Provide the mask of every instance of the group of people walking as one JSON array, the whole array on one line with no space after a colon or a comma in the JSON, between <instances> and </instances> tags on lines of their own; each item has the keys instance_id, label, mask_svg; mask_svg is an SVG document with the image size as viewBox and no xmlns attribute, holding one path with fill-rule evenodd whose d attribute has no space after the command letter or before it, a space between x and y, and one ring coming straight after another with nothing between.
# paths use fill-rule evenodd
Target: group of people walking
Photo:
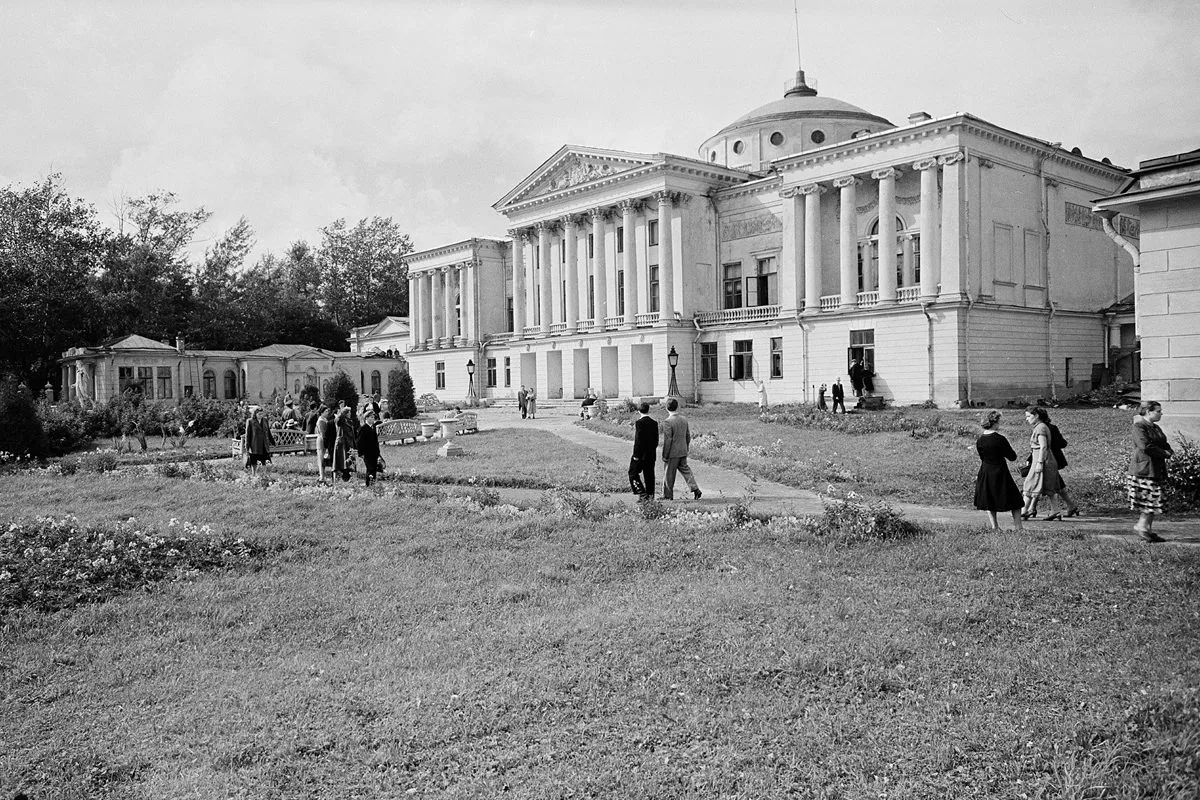
<instances>
[{"instance_id":1,"label":"group of people walking","mask_svg":"<svg viewBox=\"0 0 1200 800\"><path fill-rule=\"evenodd\" d=\"M690 427L687 419L680 411L677 398L669 398L665 404L669 415L661 424L651 416L649 403L643 402L638 406L639 416L634 422L634 444L628 472L631 489L641 500L649 500L655 497L656 476L655 471L661 426L662 441L662 457L665 467L662 500L673 500L676 478L681 475L695 498L699 500L703 494L687 460L691 439Z\"/></svg>"},{"instance_id":2,"label":"group of people walking","mask_svg":"<svg viewBox=\"0 0 1200 800\"><path fill-rule=\"evenodd\" d=\"M846 414L845 397L845 392L840 377L833 382L831 391L832 401L832 409L833 413L837 413L840 406L841 413ZM826 411L830 410L826 400L826 394L830 391L826 384L822 383L817 392L817 410Z\"/></svg>"},{"instance_id":3,"label":"group of people walking","mask_svg":"<svg viewBox=\"0 0 1200 800\"><path fill-rule=\"evenodd\" d=\"M988 514L992 529L999 529L998 513L1010 512L1016 530L1022 530L1022 522L1037 517L1039 501L1045 497L1051 511L1044 520L1053 521L1078 516L1079 508L1067 489L1062 470L1069 465L1065 453L1068 443L1043 407L1031 406L1025 410L1025 420L1031 427L1028 457L1020 469L1024 484L1018 488L1009 471L1008 462L1017 460L1017 455L1009 441L998 431L1002 415L996 410L984 412L980 419L983 432L975 444L981 463L975 485L974 506ZM1161 404L1155 401L1141 403L1133 424L1133 446L1128 468L1127 489L1131 509L1140 513L1134 530L1146 542L1164 541L1152 530L1154 517L1162 512L1162 484L1167 476L1166 462L1174 452L1157 422L1162 418Z\"/></svg>"}]
</instances>

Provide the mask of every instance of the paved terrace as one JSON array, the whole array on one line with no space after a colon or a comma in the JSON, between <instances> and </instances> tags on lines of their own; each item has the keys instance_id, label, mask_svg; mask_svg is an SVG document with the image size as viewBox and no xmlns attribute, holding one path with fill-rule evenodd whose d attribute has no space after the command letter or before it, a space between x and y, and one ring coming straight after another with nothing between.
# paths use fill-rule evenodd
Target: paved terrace
<instances>
[{"instance_id":1,"label":"paved terrace","mask_svg":"<svg viewBox=\"0 0 1200 800\"><path fill-rule=\"evenodd\" d=\"M750 511L775 515L819 516L823 509L821 498L816 493L748 475L704 461L701 452L689 458L703 493L701 500L693 500L681 478L677 481L675 501L664 501L717 511L741 499L755 486ZM537 419L522 420L515 406L477 409L480 429L509 428L539 428L612 459L623 470L629 459L632 448L631 441L595 432L577 424L579 408L576 404L557 406L539 404ZM1069 520L1048 522L1041 519L1024 521L1025 529L1066 534L1076 533L1142 544L1132 529L1135 519L1132 513L1099 516L1090 514L1083 508L1083 515ZM986 515L970 506L970 498L964 497L964 506L956 508L900 503L891 503L908 518L923 522L983 526L987 524ZM1170 544L1200 545L1200 518L1181 519L1164 516L1155 521L1154 530ZM534 504L542 493L538 490L498 489L504 501L523 506ZM633 505L637 499L630 493L605 496ZM656 468L659 496L661 492L664 467L660 460ZM1000 525L1010 529L1012 520L1005 514ZM469 439L461 443L469 449Z\"/></svg>"}]
</instances>

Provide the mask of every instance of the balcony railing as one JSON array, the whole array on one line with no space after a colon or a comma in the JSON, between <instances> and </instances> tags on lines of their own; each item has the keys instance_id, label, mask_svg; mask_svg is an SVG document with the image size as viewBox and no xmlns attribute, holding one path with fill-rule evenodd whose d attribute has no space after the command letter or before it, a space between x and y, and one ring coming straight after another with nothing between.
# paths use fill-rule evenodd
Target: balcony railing
<instances>
[{"instance_id":1,"label":"balcony railing","mask_svg":"<svg viewBox=\"0 0 1200 800\"><path fill-rule=\"evenodd\" d=\"M919 301L920 291L920 286L910 286L908 287L900 287L897 292L897 301L903 303Z\"/></svg>"},{"instance_id":2,"label":"balcony railing","mask_svg":"<svg viewBox=\"0 0 1200 800\"><path fill-rule=\"evenodd\" d=\"M578 321L577 326L577 331L580 333L584 333L591 332L594 327L594 319L583 319Z\"/></svg>"},{"instance_id":3,"label":"balcony railing","mask_svg":"<svg viewBox=\"0 0 1200 800\"><path fill-rule=\"evenodd\" d=\"M840 307L840 295L830 295L820 297L820 308L822 312L837 311Z\"/></svg>"},{"instance_id":4,"label":"balcony railing","mask_svg":"<svg viewBox=\"0 0 1200 800\"><path fill-rule=\"evenodd\" d=\"M561 335L565 334L567 330L567 326L565 322L555 322L550 324L549 329L550 335Z\"/></svg>"},{"instance_id":5,"label":"balcony railing","mask_svg":"<svg viewBox=\"0 0 1200 800\"><path fill-rule=\"evenodd\" d=\"M527 338L540 335L541 329L539 325L535 325L531 326L525 326L522 331L525 338Z\"/></svg>"},{"instance_id":6,"label":"balcony railing","mask_svg":"<svg viewBox=\"0 0 1200 800\"><path fill-rule=\"evenodd\" d=\"M611 330L621 327L624 323L624 316L611 316L606 318L605 323L606 329Z\"/></svg>"},{"instance_id":7,"label":"balcony railing","mask_svg":"<svg viewBox=\"0 0 1200 800\"><path fill-rule=\"evenodd\" d=\"M869 291L867 292L859 292L856 297L858 308L867 307L877 305L879 302L879 291Z\"/></svg>"},{"instance_id":8,"label":"balcony railing","mask_svg":"<svg viewBox=\"0 0 1200 800\"><path fill-rule=\"evenodd\" d=\"M699 325L704 326L774 320L779 316L780 305L767 305L710 311L698 312L695 317Z\"/></svg>"},{"instance_id":9,"label":"balcony railing","mask_svg":"<svg viewBox=\"0 0 1200 800\"><path fill-rule=\"evenodd\" d=\"M649 326L659 322L659 312L649 312L647 313L640 313L635 316L635 324L638 326Z\"/></svg>"}]
</instances>

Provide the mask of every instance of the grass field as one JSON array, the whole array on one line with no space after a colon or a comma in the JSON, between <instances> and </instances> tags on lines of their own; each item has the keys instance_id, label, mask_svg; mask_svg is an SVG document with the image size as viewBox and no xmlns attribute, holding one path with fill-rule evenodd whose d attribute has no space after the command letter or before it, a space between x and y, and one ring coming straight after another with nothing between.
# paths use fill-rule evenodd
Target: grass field
<instances>
[{"instance_id":1,"label":"grass field","mask_svg":"<svg viewBox=\"0 0 1200 800\"><path fill-rule=\"evenodd\" d=\"M692 456L789 485L821 491L830 485L874 498L953 507L970 506L979 460L975 449L979 411L908 409L852 415L852 421L876 432L861 433L797 426L760 419L757 408L744 404L713 404L685 409L694 436L700 437ZM1132 413L1108 408L1052 409L1050 414L1070 444L1066 452L1071 463L1062 475L1084 510L1109 511L1126 507L1125 496L1104 483L1099 475L1114 462L1127 460ZM1028 452L1029 429L1019 409L1005 411L1000 431L1008 438L1021 460ZM630 438L629 415L616 412L607 419L587 422L595 429ZM913 423L914 431L885 430L898 417Z\"/></svg>"},{"instance_id":2,"label":"grass field","mask_svg":"<svg viewBox=\"0 0 1200 800\"><path fill-rule=\"evenodd\" d=\"M162 478L144 469L100 475L7 474L0 498L0 521L49 511L101 523L137 516L145 525L165 527L173 517L211 526L216 535L297 543L251 569L218 572L50 615L12 608L0 620L0 797L24 790L33 798L581 797L1044 798L1192 797L1200 764L1200 558L1193 550L1143 548L1079 539L942 530L902 543L839 547L809 541L788 521L740 524L687 511L652 521L624 508L557 501L527 512L458 498L396 495L341 488L265 489L249 480L208 482Z\"/></svg>"}]
</instances>

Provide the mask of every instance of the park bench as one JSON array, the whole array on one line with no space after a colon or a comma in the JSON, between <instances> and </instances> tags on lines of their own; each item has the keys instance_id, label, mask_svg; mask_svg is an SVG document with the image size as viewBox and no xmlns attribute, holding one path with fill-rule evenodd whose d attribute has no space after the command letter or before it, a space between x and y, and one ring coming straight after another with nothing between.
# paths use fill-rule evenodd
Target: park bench
<instances>
[{"instance_id":1,"label":"park bench","mask_svg":"<svg viewBox=\"0 0 1200 800\"><path fill-rule=\"evenodd\" d=\"M418 398L417 403L420 410L425 411L440 410L443 405L440 399L434 393L425 393Z\"/></svg>"},{"instance_id":2,"label":"park bench","mask_svg":"<svg viewBox=\"0 0 1200 800\"><path fill-rule=\"evenodd\" d=\"M377 427L377 433L380 444L402 444L409 440L416 442L421 435L421 424L415 420L405 419L395 419L382 422Z\"/></svg>"},{"instance_id":3,"label":"park bench","mask_svg":"<svg viewBox=\"0 0 1200 800\"><path fill-rule=\"evenodd\" d=\"M472 412L463 412L458 417L460 434L469 434L478 432L478 428L477 415Z\"/></svg>"},{"instance_id":4,"label":"park bench","mask_svg":"<svg viewBox=\"0 0 1200 800\"><path fill-rule=\"evenodd\" d=\"M307 434L301 429L272 429L271 434L274 443L269 448L269 452L273 455L277 454L296 453L304 454L309 453L315 453L317 449L317 438L315 434ZM241 458L243 454L241 437L234 437L231 443L231 452L235 459Z\"/></svg>"}]
</instances>

